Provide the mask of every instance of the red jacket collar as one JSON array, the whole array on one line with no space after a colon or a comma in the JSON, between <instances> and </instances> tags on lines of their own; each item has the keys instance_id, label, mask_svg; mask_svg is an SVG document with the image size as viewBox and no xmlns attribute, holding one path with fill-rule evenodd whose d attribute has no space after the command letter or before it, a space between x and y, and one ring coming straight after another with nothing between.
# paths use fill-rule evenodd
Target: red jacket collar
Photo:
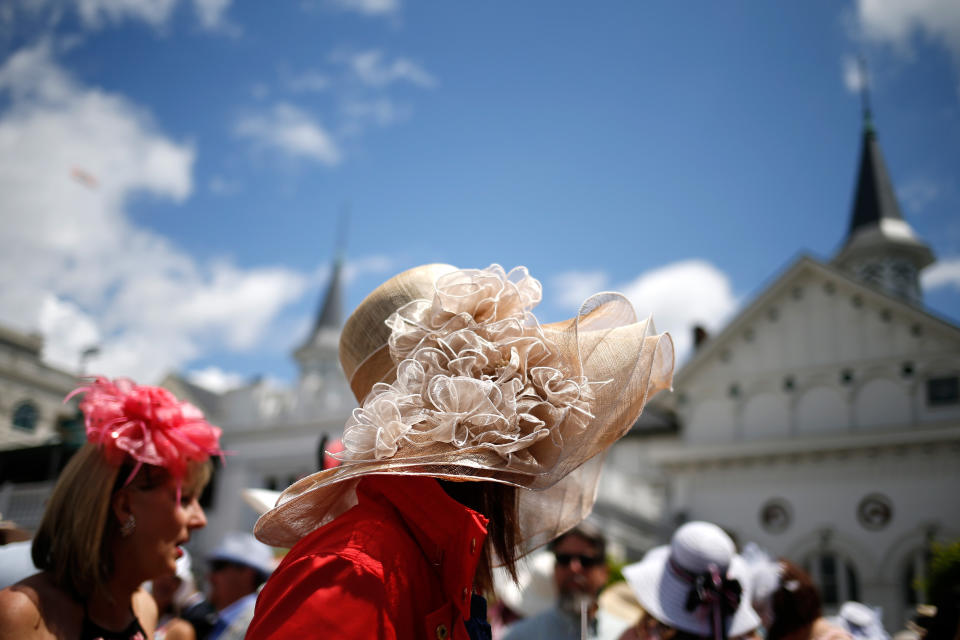
<instances>
[{"instance_id":1,"label":"red jacket collar","mask_svg":"<svg viewBox=\"0 0 960 640\"><path fill-rule=\"evenodd\" d=\"M357 488L358 501L371 500L379 502L384 499L398 512L428 559L440 577L443 590L465 619L469 618L473 579L487 533L485 517L454 500L445 493L436 479L431 477L399 475L372 475L362 479Z\"/></svg>"}]
</instances>

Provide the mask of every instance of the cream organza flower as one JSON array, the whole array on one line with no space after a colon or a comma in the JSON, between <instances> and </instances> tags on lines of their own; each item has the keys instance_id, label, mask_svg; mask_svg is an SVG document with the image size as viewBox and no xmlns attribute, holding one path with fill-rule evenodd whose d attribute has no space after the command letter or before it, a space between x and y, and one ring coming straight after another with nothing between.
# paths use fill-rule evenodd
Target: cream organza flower
<instances>
[{"instance_id":1,"label":"cream organza flower","mask_svg":"<svg viewBox=\"0 0 960 640\"><path fill-rule=\"evenodd\" d=\"M457 449L477 447L494 451L510 469L537 473L563 445L558 426L564 424L566 433L577 433L589 424L593 387L599 384L568 370L530 310L541 300L541 285L521 266L507 273L497 264L482 270L460 270L438 278L433 300L417 299L401 307L388 318L390 356L397 365L397 378L392 384L376 383L360 407L354 410L343 431L344 461L353 462L388 459L396 454L400 446L425 447L441 443Z\"/></svg>"}]
</instances>

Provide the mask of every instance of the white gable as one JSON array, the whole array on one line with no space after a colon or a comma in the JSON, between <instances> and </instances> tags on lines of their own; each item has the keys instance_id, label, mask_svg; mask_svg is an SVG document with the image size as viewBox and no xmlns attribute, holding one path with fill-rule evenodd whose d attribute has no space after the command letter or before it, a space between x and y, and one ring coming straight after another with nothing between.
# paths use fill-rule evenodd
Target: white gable
<instances>
[{"instance_id":1,"label":"white gable","mask_svg":"<svg viewBox=\"0 0 960 640\"><path fill-rule=\"evenodd\" d=\"M714 339L708 342L678 374L671 403L677 408L687 441L714 442L801 437L879 429L903 428L911 423L944 421L960 417L960 406L933 408L925 403L925 379L942 375L956 375L960 370L960 329L902 301L855 281L843 272L805 257L797 261Z\"/></svg>"}]
</instances>

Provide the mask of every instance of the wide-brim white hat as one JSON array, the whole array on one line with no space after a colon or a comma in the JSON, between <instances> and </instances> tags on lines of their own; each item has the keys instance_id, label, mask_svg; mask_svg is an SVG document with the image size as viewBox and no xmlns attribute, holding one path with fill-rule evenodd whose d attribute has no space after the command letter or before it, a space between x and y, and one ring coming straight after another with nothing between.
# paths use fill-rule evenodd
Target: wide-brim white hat
<instances>
[{"instance_id":1,"label":"wide-brim white hat","mask_svg":"<svg viewBox=\"0 0 960 640\"><path fill-rule=\"evenodd\" d=\"M756 629L761 620L750 604L750 572L744 560L735 554L733 542L718 526L703 522L691 522L678 529L669 545L654 548L645 555L641 562L623 568L623 574L644 610L659 621L674 628L702 637L712 637L711 613L705 605L688 611L687 605L691 590L695 588L689 576L703 573L712 564L718 568L723 577L740 582L742 593L735 611L726 618L725 635L730 638L742 635Z\"/></svg>"},{"instance_id":2,"label":"wide-brim white hat","mask_svg":"<svg viewBox=\"0 0 960 640\"><path fill-rule=\"evenodd\" d=\"M221 543L207 558L208 562L219 561L225 561L245 566L252 568L266 576L270 575L275 567L276 562L272 551L270 547L256 540L253 535L245 532L229 532Z\"/></svg>"}]
</instances>

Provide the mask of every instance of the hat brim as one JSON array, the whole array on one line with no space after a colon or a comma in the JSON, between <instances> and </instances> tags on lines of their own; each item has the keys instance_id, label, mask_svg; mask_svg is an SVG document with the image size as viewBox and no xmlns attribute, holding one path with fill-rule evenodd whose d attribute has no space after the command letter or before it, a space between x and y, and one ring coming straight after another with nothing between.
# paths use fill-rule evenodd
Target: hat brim
<instances>
[{"instance_id":1,"label":"hat brim","mask_svg":"<svg viewBox=\"0 0 960 640\"><path fill-rule=\"evenodd\" d=\"M518 465L489 445L463 446L440 442L414 446L402 445L391 458L343 462L340 466L317 472L291 485L280 495L275 507L261 516L254 530L257 538L270 545L288 547L356 504L355 485L363 476L377 474L428 476L457 481L489 481L531 490L519 492L520 533L519 546L521 555L543 544L585 519L594 504L604 451L631 428L649 397L671 384L674 361L673 344L669 334L657 334L651 320L636 322L630 302L615 294L601 294L589 300L575 319L539 327L570 375L582 376L596 385L590 408L592 416L585 428L565 429L563 422L551 436L536 442L535 465ZM398 280L415 295L426 295L411 284L417 270L411 270L380 286L372 296L380 307L383 299L392 300L390 282ZM396 376L396 366L384 367L379 381L390 383ZM433 265L421 268L423 277L432 285L437 267ZM383 348L375 349L359 367L365 371Z\"/></svg>"},{"instance_id":2,"label":"hat brim","mask_svg":"<svg viewBox=\"0 0 960 640\"><path fill-rule=\"evenodd\" d=\"M691 587L668 568L670 546L662 546L650 550L641 562L624 567L623 574L644 610L659 621L679 630L703 637L711 636L710 620L707 616L699 615L697 611L687 611L685 604ZM734 556L727 573L728 577L738 579L743 587L744 594L736 611L727 620L726 633L729 638L744 635L760 626L760 619L750 606L748 594L749 590L747 566L740 556Z\"/></svg>"}]
</instances>

